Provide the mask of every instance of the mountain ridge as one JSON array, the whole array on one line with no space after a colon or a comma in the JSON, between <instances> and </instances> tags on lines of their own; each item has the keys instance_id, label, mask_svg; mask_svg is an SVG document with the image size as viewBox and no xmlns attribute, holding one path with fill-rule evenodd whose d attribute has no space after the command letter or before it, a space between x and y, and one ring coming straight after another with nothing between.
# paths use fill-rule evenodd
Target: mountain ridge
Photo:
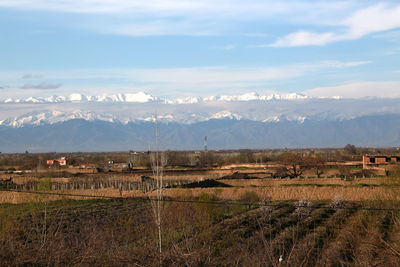
<instances>
[{"instance_id":1,"label":"mountain ridge","mask_svg":"<svg viewBox=\"0 0 400 267\"><path fill-rule=\"evenodd\" d=\"M0 101L3 103L54 103L77 102L83 103L86 102L131 103L137 103L160 102L166 104L192 104L202 102L225 101L229 102L232 101L251 101L258 100L262 101L285 100L291 101L312 98L303 94L293 93L288 93L282 94L274 93L265 95L261 95L256 92L252 92L239 95L221 95L204 97L194 96L170 99L168 98L163 98L151 95L144 92L138 92L136 93L105 94L94 96L85 95L78 93L74 93L67 96L60 96L56 95L45 97L35 97L31 96L23 99L17 99L10 98Z\"/></svg>"},{"instance_id":2,"label":"mountain ridge","mask_svg":"<svg viewBox=\"0 0 400 267\"><path fill-rule=\"evenodd\" d=\"M393 114L391 115L374 115L339 121L319 121L308 119L301 123L291 121L265 122L247 120L223 119L212 119L191 124L181 124L176 122L160 123L160 141L164 149L174 149L183 150L202 149L204 136L208 136L209 149L273 148L342 147L349 143L362 147L385 146L400 146L400 115ZM19 128L0 125L0 147L2 152L21 152L27 150L32 152L61 151L67 152L78 151L110 151L147 150L154 142L154 123L145 121L131 122L126 124L97 120L89 121L82 119L72 119L72 120L42 125L31 125Z\"/></svg>"}]
</instances>

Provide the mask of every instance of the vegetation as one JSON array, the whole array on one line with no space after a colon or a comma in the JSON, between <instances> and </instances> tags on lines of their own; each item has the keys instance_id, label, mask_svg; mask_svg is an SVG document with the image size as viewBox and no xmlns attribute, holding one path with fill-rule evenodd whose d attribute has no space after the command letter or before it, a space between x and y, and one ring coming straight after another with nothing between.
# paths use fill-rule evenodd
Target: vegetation
<instances>
[{"instance_id":1,"label":"vegetation","mask_svg":"<svg viewBox=\"0 0 400 267\"><path fill-rule=\"evenodd\" d=\"M400 152L394 148L381 149L373 148L357 148L353 145L347 145L342 149L295 149L289 150L285 149L267 150L233 150L200 152L196 151L166 151L169 167L198 167L200 168L221 166L233 164L267 164L280 161L286 162L288 157L292 160L297 160L294 155L298 155L306 161L316 159L320 162L312 162L317 165L328 161L333 162L355 161L360 160L363 154L391 154L395 155ZM64 156L68 157L68 163L73 166L84 164L94 164L101 165L107 163L110 159L116 163L132 163L134 166L151 168L150 159L150 155L146 152L131 152L87 153L78 152L72 153L48 153L34 154L30 153L26 154L0 154L0 169L6 170L10 167L14 167L18 170L34 170L38 168L46 168L46 159L55 159Z\"/></svg>"},{"instance_id":2,"label":"vegetation","mask_svg":"<svg viewBox=\"0 0 400 267\"><path fill-rule=\"evenodd\" d=\"M305 200L298 202L270 202L265 206L258 207L259 200L253 191L243 194L242 201L249 201L257 205L244 205L221 202L216 194L202 194L197 203L173 202L165 202L163 208L163 264L167 266L205 266L277 266L280 262L288 266L381 265L396 266L400 264L399 212L389 210L363 210L361 204L342 201L332 205L328 202L312 202ZM44 213L45 204L40 202L17 205L0 205L0 261L5 265L109 265L118 266L135 265L158 266L157 235L157 228L152 217L150 202L145 200L105 201L77 201L63 200L48 204L46 213ZM393 204L385 204L386 208L399 206ZM383 205L376 202L369 205Z\"/></svg>"},{"instance_id":3,"label":"vegetation","mask_svg":"<svg viewBox=\"0 0 400 267\"><path fill-rule=\"evenodd\" d=\"M50 265L160 266L160 259L164 266L365 266L400 266L400 165L391 164L379 169L362 169L360 163L355 161L366 151L362 148L332 150L248 150L232 151L186 152L168 151L165 156L168 160L163 175L165 186L162 191L160 219L156 218L151 204L157 193L152 186L155 182L151 169L150 155L146 153L97 153L0 155L0 165L3 170L0 181L0 203L0 262L5 266L14 265L35 266ZM92 163L101 165L109 161L120 163L132 162L137 167L131 170L96 173L75 173L69 168L49 169L42 164L46 159L67 156L71 165ZM72 184L74 189L54 190L60 184ZM25 185L30 194L7 191L14 188L23 189ZM17 173L27 166L32 166L33 173ZM140 185L134 189L128 189L131 184ZM112 200L101 199L107 196Z\"/></svg>"}]
</instances>

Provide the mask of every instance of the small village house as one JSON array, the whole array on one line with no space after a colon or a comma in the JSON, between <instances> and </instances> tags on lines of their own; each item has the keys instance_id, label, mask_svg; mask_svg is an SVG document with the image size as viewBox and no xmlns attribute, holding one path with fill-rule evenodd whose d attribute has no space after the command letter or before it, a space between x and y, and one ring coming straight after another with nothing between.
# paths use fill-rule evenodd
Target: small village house
<instances>
[{"instance_id":1,"label":"small village house","mask_svg":"<svg viewBox=\"0 0 400 267\"><path fill-rule=\"evenodd\" d=\"M51 159L46 161L47 165L52 166L67 166L67 158L65 157L61 157L58 159Z\"/></svg>"},{"instance_id":2,"label":"small village house","mask_svg":"<svg viewBox=\"0 0 400 267\"><path fill-rule=\"evenodd\" d=\"M392 163L396 163L400 162L400 156L388 155L363 155L363 168L365 169L373 167L378 167L381 165L389 164Z\"/></svg>"}]
</instances>

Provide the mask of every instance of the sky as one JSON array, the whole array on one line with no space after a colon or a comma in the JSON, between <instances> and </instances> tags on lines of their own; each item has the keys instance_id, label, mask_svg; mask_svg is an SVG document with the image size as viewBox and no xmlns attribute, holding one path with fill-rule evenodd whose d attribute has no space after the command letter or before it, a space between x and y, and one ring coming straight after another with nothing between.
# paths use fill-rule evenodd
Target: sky
<instances>
[{"instance_id":1,"label":"sky","mask_svg":"<svg viewBox=\"0 0 400 267\"><path fill-rule=\"evenodd\" d=\"M65 95L76 93L91 95L144 92L161 97L201 96L242 94L255 91L262 95L273 92L282 93L300 93L312 96L374 97L400 97L400 1L347 0L343 1L249 0L245 1L233 0L50 0L0 0L0 99L36 96Z\"/></svg>"}]
</instances>

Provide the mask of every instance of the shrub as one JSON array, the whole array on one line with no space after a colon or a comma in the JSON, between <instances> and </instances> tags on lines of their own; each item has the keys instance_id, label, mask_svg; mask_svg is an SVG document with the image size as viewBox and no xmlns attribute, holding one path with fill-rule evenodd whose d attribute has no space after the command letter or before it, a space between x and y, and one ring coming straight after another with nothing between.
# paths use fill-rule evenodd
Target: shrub
<instances>
[{"instance_id":1,"label":"shrub","mask_svg":"<svg viewBox=\"0 0 400 267\"><path fill-rule=\"evenodd\" d=\"M241 195L240 200L244 202L253 203L259 202L260 201L260 197L258 196L256 192L252 191L247 191Z\"/></svg>"},{"instance_id":2,"label":"shrub","mask_svg":"<svg viewBox=\"0 0 400 267\"><path fill-rule=\"evenodd\" d=\"M298 216L303 217L308 216L311 212L312 202L304 199L305 200L300 200L294 203L295 208L296 206L295 212Z\"/></svg>"},{"instance_id":3,"label":"shrub","mask_svg":"<svg viewBox=\"0 0 400 267\"><path fill-rule=\"evenodd\" d=\"M347 201L341 196L340 195L336 195L334 199L331 201L330 206L332 208L337 209L345 207L347 205Z\"/></svg>"}]
</instances>

